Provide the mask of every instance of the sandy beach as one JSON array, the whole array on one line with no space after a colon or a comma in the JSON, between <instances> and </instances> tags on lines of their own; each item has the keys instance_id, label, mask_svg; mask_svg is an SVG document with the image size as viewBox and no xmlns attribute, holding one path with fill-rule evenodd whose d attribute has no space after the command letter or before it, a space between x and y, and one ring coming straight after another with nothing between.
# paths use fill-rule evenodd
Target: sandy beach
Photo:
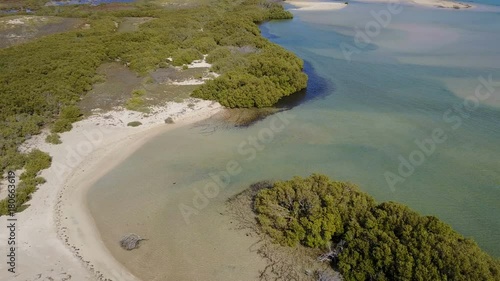
<instances>
[{"instance_id":1,"label":"sandy beach","mask_svg":"<svg viewBox=\"0 0 500 281\"><path fill-rule=\"evenodd\" d=\"M401 0L397 1L391 0L360 0L357 2L374 3L374 2L381 3L398 3L408 5L416 5L426 7L442 8L457 9L464 9L471 8L475 7L472 5L449 0ZM319 11L338 10L346 7L348 5L343 2L317 1L308 1L292 0L288 0L284 2L297 7L293 10L308 11Z\"/></svg>"},{"instance_id":2,"label":"sandy beach","mask_svg":"<svg viewBox=\"0 0 500 281\"><path fill-rule=\"evenodd\" d=\"M0 272L0 280L116 280L125 281L138 279L127 271L123 266L114 259L103 244L86 207L86 195L88 188L100 178L152 138L157 135L181 126L186 126L209 117L223 109L217 102L189 99L181 103L170 102L163 106L153 107L148 115L118 108L110 112L98 113L74 124L72 131L61 134L62 144L52 145L45 142L46 132L33 137L24 144L21 149L27 151L36 148L49 153L52 157L52 166L40 174L48 181L39 187L29 202L30 207L16 215L18 227L17 232L18 243L16 273L12 275L6 271ZM143 125L136 127L126 126L131 121L140 121ZM166 124L165 121L169 116L174 120L175 124ZM6 217L0 217L0 222L6 226Z\"/></svg>"},{"instance_id":3,"label":"sandy beach","mask_svg":"<svg viewBox=\"0 0 500 281\"><path fill-rule=\"evenodd\" d=\"M410 0L409 3L415 3L415 4L424 6L429 7L445 8L458 9L462 9L473 8L473 5L458 2L454 1L444 0Z\"/></svg>"},{"instance_id":4,"label":"sandy beach","mask_svg":"<svg viewBox=\"0 0 500 281\"><path fill-rule=\"evenodd\" d=\"M458 9L463 9L474 8L474 6L470 4L462 3L456 1L446 0L397 0L399 1L391 0L359 0L359 2L370 3L398 3L406 5L415 5L424 7L435 8Z\"/></svg>"},{"instance_id":5,"label":"sandy beach","mask_svg":"<svg viewBox=\"0 0 500 281\"><path fill-rule=\"evenodd\" d=\"M307 11L319 11L338 10L343 8L347 6L345 3L339 2L316 1L304 1L288 0L284 2L294 6L297 7L296 10Z\"/></svg>"}]
</instances>

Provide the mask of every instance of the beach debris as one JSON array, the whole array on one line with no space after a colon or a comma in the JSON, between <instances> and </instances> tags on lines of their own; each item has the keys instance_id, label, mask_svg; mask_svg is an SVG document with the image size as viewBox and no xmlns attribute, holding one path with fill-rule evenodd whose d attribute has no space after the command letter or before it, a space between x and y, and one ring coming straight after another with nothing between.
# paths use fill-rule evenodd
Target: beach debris
<instances>
[{"instance_id":1,"label":"beach debris","mask_svg":"<svg viewBox=\"0 0 500 281\"><path fill-rule=\"evenodd\" d=\"M138 235L133 233L130 233L123 236L120 241L120 246L124 249L129 251L134 249L138 248L141 241L145 240L147 239L142 238Z\"/></svg>"},{"instance_id":2,"label":"beach debris","mask_svg":"<svg viewBox=\"0 0 500 281\"><path fill-rule=\"evenodd\" d=\"M328 252L323 254L318 257L318 259L320 262L324 262L326 261L331 262L335 260L341 254L344 249L346 242L345 240L341 240L334 248L333 244L328 247L329 248Z\"/></svg>"}]
</instances>

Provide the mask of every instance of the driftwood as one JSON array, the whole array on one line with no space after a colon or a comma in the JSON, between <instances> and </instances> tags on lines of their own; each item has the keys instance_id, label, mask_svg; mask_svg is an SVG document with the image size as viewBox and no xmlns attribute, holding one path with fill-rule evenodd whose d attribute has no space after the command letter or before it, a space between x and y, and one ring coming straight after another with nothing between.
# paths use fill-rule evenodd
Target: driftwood
<instances>
[{"instance_id":1,"label":"driftwood","mask_svg":"<svg viewBox=\"0 0 500 281\"><path fill-rule=\"evenodd\" d=\"M129 251L134 249L138 248L141 241L145 240L147 240L142 238L138 235L133 233L130 233L123 236L120 241L120 246L124 249Z\"/></svg>"},{"instance_id":2,"label":"driftwood","mask_svg":"<svg viewBox=\"0 0 500 281\"><path fill-rule=\"evenodd\" d=\"M323 254L318 257L318 261L323 262L327 261L330 262L334 261L342 252L346 243L346 241L345 240L341 240L335 247L331 246L329 247L329 251Z\"/></svg>"}]
</instances>

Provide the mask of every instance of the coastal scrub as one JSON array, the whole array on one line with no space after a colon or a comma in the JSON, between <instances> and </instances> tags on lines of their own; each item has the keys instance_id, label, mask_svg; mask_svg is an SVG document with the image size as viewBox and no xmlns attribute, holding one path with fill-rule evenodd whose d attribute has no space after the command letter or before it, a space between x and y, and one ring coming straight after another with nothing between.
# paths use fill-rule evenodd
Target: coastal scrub
<instances>
[{"instance_id":1,"label":"coastal scrub","mask_svg":"<svg viewBox=\"0 0 500 281\"><path fill-rule=\"evenodd\" d=\"M403 205L392 202L376 203L372 197L362 192L354 185L349 183L334 181L323 175L314 174L307 178L296 177L290 180L276 182L272 187L259 191L254 199L254 211L261 229L277 243L290 246L300 244L313 248L328 249L320 260L327 260L342 273L344 280L500 280L500 261L483 252L473 240L466 238L452 229L449 225L432 216L422 216Z\"/></svg>"},{"instance_id":2,"label":"coastal scrub","mask_svg":"<svg viewBox=\"0 0 500 281\"><path fill-rule=\"evenodd\" d=\"M80 18L83 24L73 30L45 36L29 42L0 50L0 144L0 171L5 172L8 168L16 170L24 167L27 157L17 150L21 144L32 136L40 133L42 128L49 127L53 134L46 140L52 143L61 142L55 134L72 130L72 124L82 118L78 105L79 101L98 82L102 82L102 77L95 72L103 63L119 62L140 76L145 76L159 68L186 65L208 53L211 63L224 74L195 90L192 96L217 101L228 107L266 107L274 105L280 98L294 93L306 87L307 77L302 71L303 61L293 54L270 42L261 35L258 24L272 19L288 19L293 16L277 3L269 3L264 0L247 0L238 2L215 0L208 3L197 3L186 8L167 7L153 3L121 3L119 9L106 9L107 5L91 6L87 5L45 6L39 1L24 3L38 15L73 18ZM128 109L145 111L144 93L135 92L124 104ZM135 29L128 32L119 32L119 24L131 18L149 18ZM215 55L217 50L223 50L220 55ZM228 57L227 50L232 50Z\"/></svg>"}]
</instances>

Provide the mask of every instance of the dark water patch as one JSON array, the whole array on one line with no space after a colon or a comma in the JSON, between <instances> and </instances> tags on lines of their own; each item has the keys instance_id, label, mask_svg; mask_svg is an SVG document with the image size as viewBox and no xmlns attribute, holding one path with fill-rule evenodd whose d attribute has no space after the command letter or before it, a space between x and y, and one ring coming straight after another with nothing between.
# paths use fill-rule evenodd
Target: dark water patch
<instances>
[{"instance_id":1,"label":"dark water patch","mask_svg":"<svg viewBox=\"0 0 500 281\"><path fill-rule=\"evenodd\" d=\"M308 76L308 83L306 88L298 92L286 97L281 98L275 106L276 108L285 109L290 109L310 101L325 97L330 94L334 93L335 89L333 83L322 77L318 74L311 63L305 60L304 65L304 71Z\"/></svg>"},{"instance_id":2,"label":"dark water patch","mask_svg":"<svg viewBox=\"0 0 500 281\"><path fill-rule=\"evenodd\" d=\"M26 43L42 37L71 30L77 29L83 22L81 19L71 18L43 17L39 16L21 16L17 17L8 17L13 20L19 20L20 24L6 24L7 18L3 18L3 30L0 26L0 48L5 48L20 44Z\"/></svg>"},{"instance_id":3,"label":"dark water patch","mask_svg":"<svg viewBox=\"0 0 500 281\"><path fill-rule=\"evenodd\" d=\"M261 31L262 36L274 42L273 39L277 39L281 37L275 35L271 33L269 28L265 25L260 25L259 27Z\"/></svg>"},{"instance_id":4,"label":"dark water patch","mask_svg":"<svg viewBox=\"0 0 500 281\"><path fill-rule=\"evenodd\" d=\"M309 76L308 84L306 88L291 95L281 98L274 107L266 108L239 108L227 109L207 120L207 123L202 126L213 128L207 131L214 131L217 129L246 128L274 114L285 110L289 110L310 101L326 97L328 95L334 93L334 85L329 81L318 75L311 63L305 61L304 66L304 72Z\"/></svg>"},{"instance_id":5,"label":"dark water patch","mask_svg":"<svg viewBox=\"0 0 500 281\"><path fill-rule=\"evenodd\" d=\"M9 15L18 13L21 10L14 9L11 9L7 10L0 10L0 14L5 14Z\"/></svg>"},{"instance_id":6,"label":"dark water patch","mask_svg":"<svg viewBox=\"0 0 500 281\"><path fill-rule=\"evenodd\" d=\"M268 117L286 109L272 108L227 108L218 113L206 120L200 122L195 126L200 128L203 134L211 134L219 130L242 129L247 128Z\"/></svg>"},{"instance_id":7,"label":"dark water patch","mask_svg":"<svg viewBox=\"0 0 500 281\"><path fill-rule=\"evenodd\" d=\"M0 15L8 15L25 14L33 14L34 11L28 8L24 9L20 8L22 9L6 9L4 10L0 9Z\"/></svg>"},{"instance_id":8,"label":"dark water patch","mask_svg":"<svg viewBox=\"0 0 500 281\"><path fill-rule=\"evenodd\" d=\"M85 114L91 114L93 109L99 108L105 111L110 110L114 107L123 105L126 100L131 97L131 91L142 88L142 81L144 79L140 77L126 66L119 63L105 63L98 68L97 73L99 75L103 78L103 81L94 85L92 90L87 93L82 99L79 104Z\"/></svg>"}]
</instances>

